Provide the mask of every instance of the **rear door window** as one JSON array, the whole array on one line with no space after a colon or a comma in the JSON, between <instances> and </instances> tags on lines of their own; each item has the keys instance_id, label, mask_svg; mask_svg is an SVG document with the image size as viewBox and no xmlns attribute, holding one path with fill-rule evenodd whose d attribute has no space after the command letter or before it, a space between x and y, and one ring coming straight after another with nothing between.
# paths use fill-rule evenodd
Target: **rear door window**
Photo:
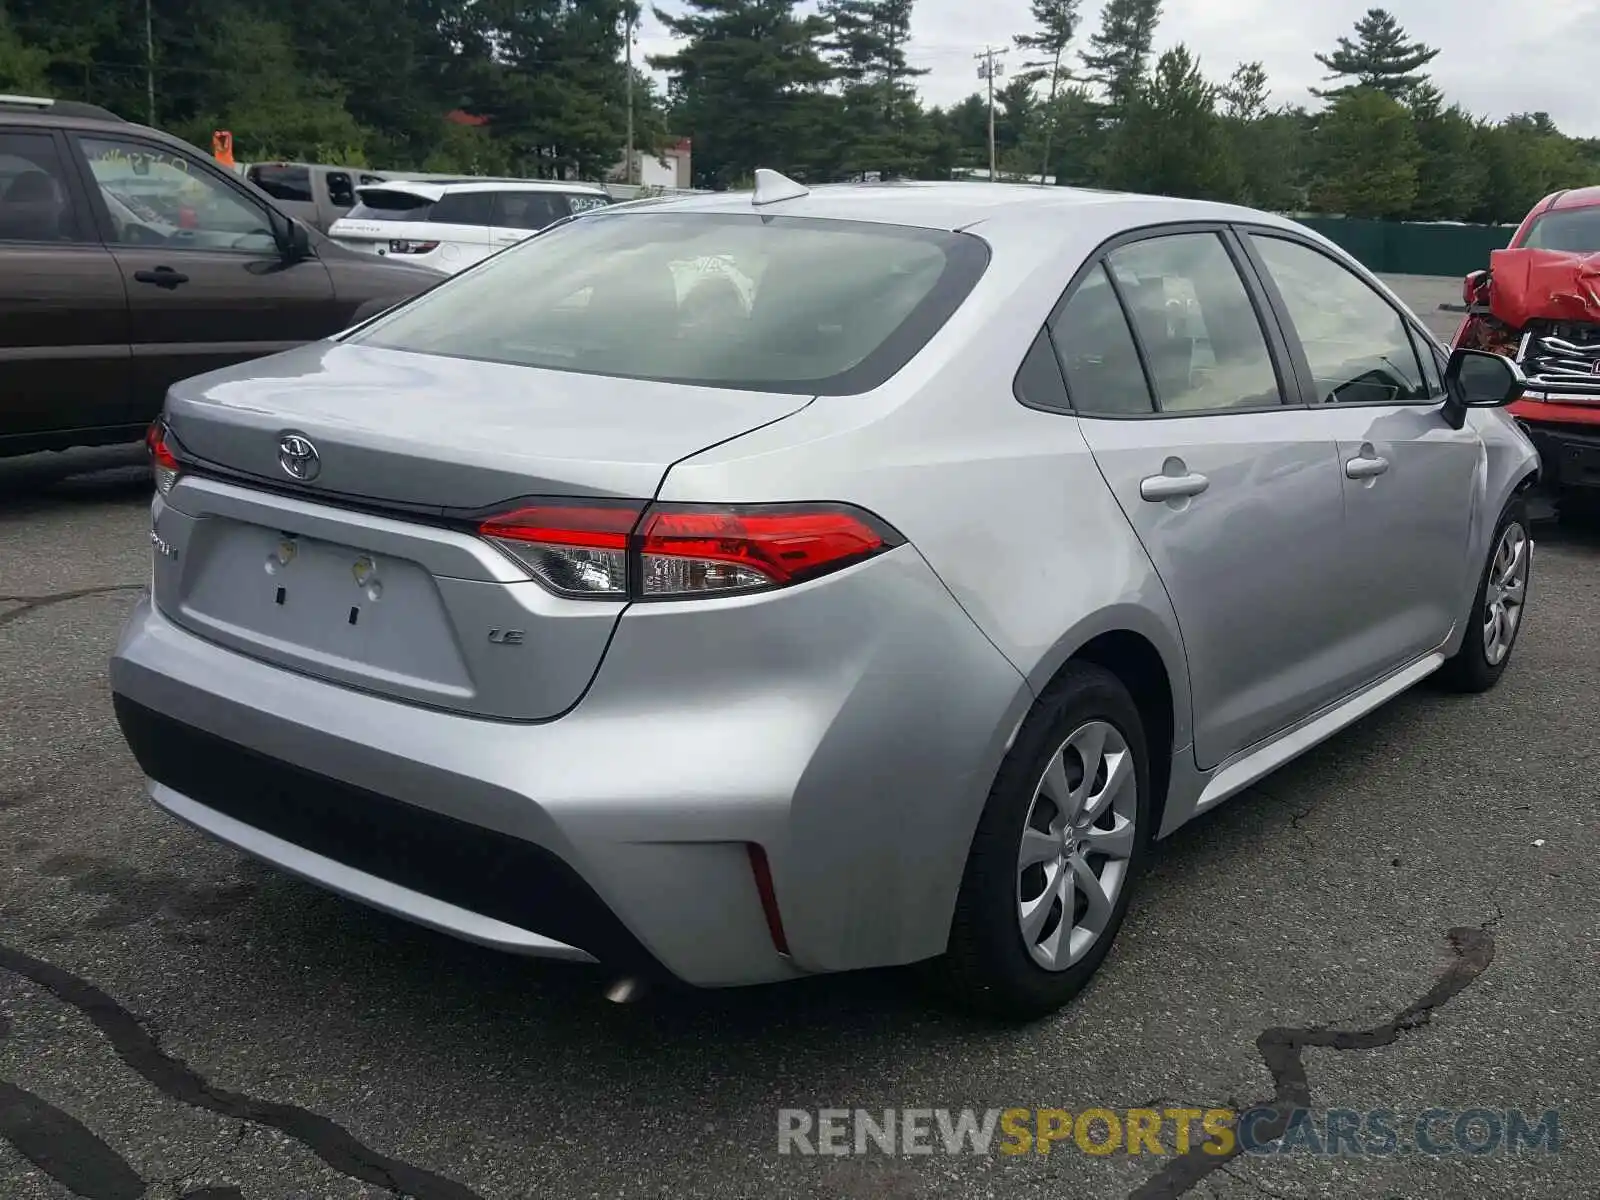
<instances>
[{"instance_id":1,"label":"rear door window","mask_svg":"<svg viewBox=\"0 0 1600 1200\"><path fill-rule=\"evenodd\" d=\"M0 132L0 242L62 242L84 240L88 235L89 224L75 205L67 181L69 177L53 136L47 133Z\"/></svg>"},{"instance_id":2,"label":"rear door window","mask_svg":"<svg viewBox=\"0 0 1600 1200\"><path fill-rule=\"evenodd\" d=\"M294 166L257 165L250 168L248 178L270 196L281 201L309 203L314 201L310 168Z\"/></svg>"},{"instance_id":3,"label":"rear door window","mask_svg":"<svg viewBox=\"0 0 1600 1200\"><path fill-rule=\"evenodd\" d=\"M1220 237L1213 232L1161 235L1117 248L1106 259L1136 332L1160 412L1183 413L1282 405L1282 392L1264 331L1243 281Z\"/></svg>"},{"instance_id":4,"label":"rear door window","mask_svg":"<svg viewBox=\"0 0 1600 1200\"><path fill-rule=\"evenodd\" d=\"M492 224L493 194L486 192L457 192L447 194L431 206L427 219L430 223L482 227L486 228Z\"/></svg>"},{"instance_id":5,"label":"rear door window","mask_svg":"<svg viewBox=\"0 0 1600 1200\"><path fill-rule=\"evenodd\" d=\"M349 174L342 171L329 171L324 178L330 204L341 209L348 209L354 205L355 201L354 185Z\"/></svg>"},{"instance_id":6,"label":"rear door window","mask_svg":"<svg viewBox=\"0 0 1600 1200\"><path fill-rule=\"evenodd\" d=\"M495 193L495 209L493 223L497 228L534 231L542 230L569 213L568 198L558 193L543 191L505 191Z\"/></svg>"}]
</instances>

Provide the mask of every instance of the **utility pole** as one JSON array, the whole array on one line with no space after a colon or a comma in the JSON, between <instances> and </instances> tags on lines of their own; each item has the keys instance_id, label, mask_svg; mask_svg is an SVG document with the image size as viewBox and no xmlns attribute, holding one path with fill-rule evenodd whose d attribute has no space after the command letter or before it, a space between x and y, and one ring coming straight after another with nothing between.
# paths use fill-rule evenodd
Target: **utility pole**
<instances>
[{"instance_id":1,"label":"utility pole","mask_svg":"<svg viewBox=\"0 0 1600 1200\"><path fill-rule=\"evenodd\" d=\"M635 163L635 140L633 90L634 86L631 56L633 29L638 10L630 0L625 9L627 138L626 167L625 181L630 185L634 183Z\"/></svg>"},{"instance_id":2,"label":"utility pole","mask_svg":"<svg viewBox=\"0 0 1600 1200\"><path fill-rule=\"evenodd\" d=\"M153 37L152 0L145 0L145 26L147 61L147 123L153 128L156 124L155 99L155 89L153 69Z\"/></svg>"},{"instance_id":3,"label":"utility pole","mask_svg":"<svg viewBox=\"0 0 1600 1200\"><path fill-rule=\"evenodd\" d=\"M981 61L978 70L978 77L987 81L988 103L988 137L990 182L997 182L997 170L994 94L994 82L996 75L1004 73L1004 67L995 60L1006 53L1005 49L996 49L986 44L985 50L973 56Z\"/></svg>"}]
</instances>

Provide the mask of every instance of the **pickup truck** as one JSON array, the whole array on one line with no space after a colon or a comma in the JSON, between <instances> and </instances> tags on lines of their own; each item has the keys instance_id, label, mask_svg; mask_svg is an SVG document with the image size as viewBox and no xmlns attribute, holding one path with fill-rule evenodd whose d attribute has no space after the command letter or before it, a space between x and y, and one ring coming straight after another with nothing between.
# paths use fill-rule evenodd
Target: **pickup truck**
<instances>
[{"instance_id":1,"label":"pickup truck","mask_svg":"<svg viewBox=\"0 0 1600 1200\"><path fill-rule=\"evenodd\" d=\"M1527 389L1510 410L1540 451L1542 481L1549 489L1563 518L1594 515L1600 508L1600 186L1558 192L1540 201L1522 222L1506 249L1491 252L1489 266L1465 277L1462 297L1466 312L1453 346L1493 351L1514 359L1527 377Z\"/></svg>"}]
</instances>

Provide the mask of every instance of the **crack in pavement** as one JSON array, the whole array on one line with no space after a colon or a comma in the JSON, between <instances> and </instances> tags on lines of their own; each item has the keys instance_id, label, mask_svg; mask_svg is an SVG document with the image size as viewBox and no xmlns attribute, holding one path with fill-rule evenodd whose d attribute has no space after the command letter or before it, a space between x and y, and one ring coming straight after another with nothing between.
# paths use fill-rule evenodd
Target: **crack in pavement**
<instances>
[{"instance_id":1,"label":"crack in pavement","mask_svg":"<svg viewBox=\"0 0 1600 1200\"><path fill-rule=\"evenodd\" d=\"M147 1192L146 1183L120 1155L74 1117L35 1094L9 1082L0 1079L0 1138L6 1141L39 1170L73 1194L88 1200L137 1200Z\"/></svg>"},{"instance_id":2,"label":"crack in pavement","mask_svg":"<svg viewBox=\"0 0 1600 1200\"><path fill-rule=\"evenodd\" d=\"M9 1081L0 1080L0 1138L47 1176L84 1200L137 1200L146 1193L146 1184L119 1154L74 1117L35 1094ZM0 1040L10 1035L11 1022L0 1013Z\"/></svg>"},{"instance_id":3,"label":"crack in pavement","mask_svg":"<svg viewBox=\"0 0 1600 1200\"><path fill-rule=\"evenodd\" d=\"M1349 1030L1327 1027L1267 1028L1258 1037L1255 1044L1274 1081L1274 1097L1251 1104L1239 1117L1240 1124L1247 1113L1269 1113L1269 1119L1254 1122L1253 1140L1263 1145L1283 1136L1295 1110L1312 1107L1312 1095L1302 1052L1307 1047L1344 1051L1370 1049L1391 1045L1404 1033L1429 1025L1433 1013L1477 979L1493 961L1495 943L1487 924L1479 927L1455 927L1446 932L1452 959L1425 994L1389 1021L1371 1029ZM1238 1139L1236 1125L1232 1148L1222 1152L1221 1143L1209 1138L1167 1163L1162 1169L1131 1193L1128 1200L1176 1200L1245 1152Z\"/></svg>"},{"instance_id":4,"label":"crack in pavement","mask_svg":"<svg viewBox=\"0 0 1600 1200\"><path fill-rule=\"evenodd\" d=\"M349 1177L416 1200L484 1200L476 1192L451 1179L379 1153L328 1118L290 1104L263 1100L214 1086L181 1060L166 1054L139 1021L104 991L65 970L0 944L0 967L33 982L87 1017L108 1040L119 1059L169 1098L219 1115L276 1129L298 1142L328 1166ZM80 1192L91 1200L121 1200L123 1193ZM211 1196L227 1196L227 1190L209 1189Z\"/></svg>"},{"instance_id":5,"label":"crack in pavement","mask_svg":"<svg viewBox=\"0 0 1600 1200\"><path fill-rule=\"evenodd\" d=\"M143 583L105 585L37 596L5 595L0 597L0 603L11 603L21 606L0 614L0 628L40 609L56 604L88 597L132 590L140 590L148 586Z\"/></svg>"}]
</instances>

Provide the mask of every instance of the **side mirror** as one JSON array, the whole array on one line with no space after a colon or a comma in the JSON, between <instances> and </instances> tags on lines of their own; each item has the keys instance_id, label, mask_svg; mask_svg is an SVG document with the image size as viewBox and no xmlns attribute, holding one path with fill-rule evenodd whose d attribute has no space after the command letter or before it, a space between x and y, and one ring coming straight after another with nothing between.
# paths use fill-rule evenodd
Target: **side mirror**
<instances>
[{"instance_id":1,"label":"side mirror","mask_svg":"<svg viewBox=\"0 0 1600 1200\"><path fill-rule=\"evenodd\" d=\"M1465 305L1470 306L1476 302L1480 290L1487 278L1489 272L1485 270L1478 270L1466 275L1463 284L1462 300Z\"/></svg>"},{"instance_id":2,"label":"side mirror","mask_svg":"<svg viewBox=\"0 0 1600 1200\"><path fill-rule=\"evenodd\" d=\"M1473 408L1498 408L1508 406L1521 398L1526 386L1526 378L1520 367L1510 358L1485 351L1457 348L1451 353L1444 379L1448 399L1445 406L1446 415L1453 427L1462 428L1467 410Z\"/></svg>"},{"instance_id":3,"label":"side mirror","mask_svg":"<svg viewBox=\"0 0 1600 1200\"><path fill-rule=\"evenodd\" d=\"M295 263L313 256L309 234L306 229L300 222L273 209L271 213L272 231L282 257L287 263Z\"/></svg>"}]
</instances>

